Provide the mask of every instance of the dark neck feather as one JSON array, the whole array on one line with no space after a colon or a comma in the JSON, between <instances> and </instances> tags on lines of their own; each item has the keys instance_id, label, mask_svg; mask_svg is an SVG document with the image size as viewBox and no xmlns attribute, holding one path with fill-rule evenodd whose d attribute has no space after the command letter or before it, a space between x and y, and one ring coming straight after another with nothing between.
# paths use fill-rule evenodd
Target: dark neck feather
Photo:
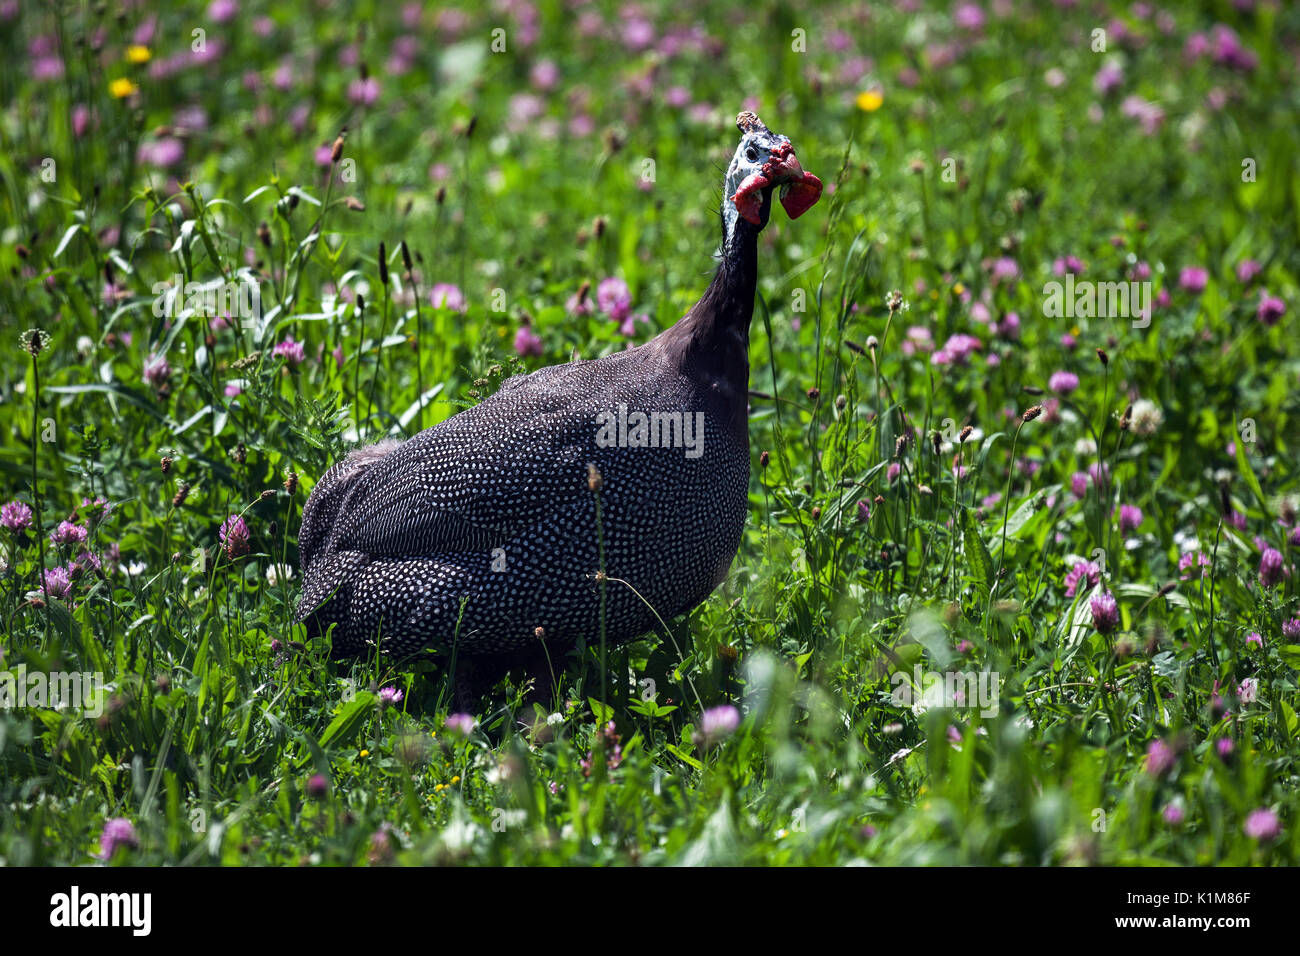
<instances>
[{"instance_id":1,"label":"dark neck feather","mask_svg":"<svg viewBox=\"0 0 1300 956\"><path fill-rule=\"evenodd\" d=\"M720 263L708 288L686 315L659 337L659 346L670 362L695 381L708 402L717 404L717 410L735 433L744 435L746 429L749 367L748 352L748 333L753 311L757 279L757 240L761 228L741 218L736 222L732 234L724 237ZM763 203L762 220L766 221L767 201Z\"/></svg>"},{"instance_id":2,"label":"dark neck feather","mask_svg":"<svg viewBox=\"0 0 1300 956\"><path fill-rule=\"evenodd\" d=\"M688 317L705 326L713 336L737 331L747 340L749 325L752 317L757 279L757 241L759 229L744 219L739 219L732 236L725 238L719 266L710 284Z\"/></svg>"},{"instance_id":3,"label":"dark neck feather","mask_svg":"<svg viewBox=\"0 0 1300 956\"><path fill-rule=\"evenodd\" d=\"M760 228L740 218L731 237L724 236L719 265L707 289L693 307L670 329L665 332L663 345L682 356L698 358L729 350L733 342L747 350L749 325L752 317L757 279L757 240Z\"/></svg>"}]
</instances>

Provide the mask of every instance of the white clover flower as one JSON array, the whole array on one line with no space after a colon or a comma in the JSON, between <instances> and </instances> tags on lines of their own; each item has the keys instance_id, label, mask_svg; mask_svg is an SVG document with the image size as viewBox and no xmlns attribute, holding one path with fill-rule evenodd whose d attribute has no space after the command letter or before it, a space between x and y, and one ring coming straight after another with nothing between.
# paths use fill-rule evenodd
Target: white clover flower
<instances>
[{"instance_id":1,"label":"white clover flower","mask_svg":"<svg viewBox=\"0 0 1300 956\"><path fill-rule=\"evenodd\" d=\"M1184 529L1179 529L1174 532L1172 539L1174 543L1179 550L1180 554L1193 553L1201 549L1201 545L1195 532Z\"/></svg>"},{"instance_id":2,"label":"white clover flower","mask_svg":"<svg viewBox=\"0 0 1300 956\"><path fill-rule=\"evenodd\" d=\"M1076 441L1074 447L1075 454L1080 457L1089 458L1095 455L1097 451L1097 446L1095 441L1089 437L1083 437Z\"/></svg>"},{"instance_id":3,"label":"white clover flower","mask_svg":"<svg viewBox=\"0 0 1300 956\"><path fill-rule=\"evenodd\" d=\"M445 848L452 851L457 851L469 848L477 839L481 831L480 827L472 821L456 818L449 822L441 834L441 841Z\"/></svg>"},{"instance_id":4,"label":"white clover flower","mask_svg":"<svg viewBox=\"0 0 1300 956\"><path fill-rule=\"evenodd\" d=\"M1153 435L1159 428L1163 422L1163 412L1155 403L1147 399L1140 399L1133 404L1131 413L1132 427L1137 434L1146 437Z\"/></svg>"},{"instance_id":5,"label":"white clover flower","mask_svg":"<svg viewBox=\"0 0 1300 956\"><path fill-rule=\"evenodd\" d=\"M274 587L281 581L287 581L292 580L294 573L292 566L284 564L272 564L267 567L266 572L266 578L269 585Z\"/></svg>"}]
</instances>

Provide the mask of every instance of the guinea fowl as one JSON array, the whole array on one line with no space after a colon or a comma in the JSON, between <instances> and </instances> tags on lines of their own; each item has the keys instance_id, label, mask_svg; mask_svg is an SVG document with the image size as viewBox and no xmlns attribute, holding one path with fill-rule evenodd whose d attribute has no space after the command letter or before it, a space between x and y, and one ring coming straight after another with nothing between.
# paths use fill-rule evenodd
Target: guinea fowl
<instances>
[{"instance_id":1,"label":"guinea fowl","mask_svg":"<svg viewBox=\"0 0 1300 956\"><path fill-rule=\"evenodd\" d=\"M747 428L748 336L756 289L758 235L767 223L774 189L791 219L818 202L823 184L802 168L788 139L767 129L752 112L736 118L742 137L725 175L720 266L703 296L676 324L641 346L596 359L553 366L509 379L490 397L405 441L389 440L353 451L320 479L305 506L299 541L304 588L296 614L313 636L331 631L335 657L379 651L399 658L437 645L454 654L456 694L462 699L488 689L513 666L525 665L539 686L550 687L550 664L581 640L599 644L602 613L608 647L636 639L657 624L698 607L724 578L739 546L746 517L750 466Z\"/></svg>"}]
</instances>

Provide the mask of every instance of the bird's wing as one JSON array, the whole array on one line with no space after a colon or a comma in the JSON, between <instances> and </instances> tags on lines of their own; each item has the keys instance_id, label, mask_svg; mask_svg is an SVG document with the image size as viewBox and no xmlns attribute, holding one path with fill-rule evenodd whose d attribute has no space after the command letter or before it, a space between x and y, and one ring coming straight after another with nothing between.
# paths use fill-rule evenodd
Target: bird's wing
<instances>
[{"instance_id":1,"label":"bird's wing","mask_svg":"<svg viewBox=\"0 0 1300 956\"><path fill-rule=\"evenodd\" d=\"M459 416L418 436L362 479L340 525L334 547L377 555L409 555L491 550L586 492L584 454L563 439L576 427L562 416L548 416L498 423L490 433L468 427L474 419L458 422Z\"/></svg>"},{"instance_id":2,"label":"bird's wing","mask_svg":"<svg viewBox=\"0 0 1300 956\"><path fill-rule=\"evenodd\" d=\"M622 365L622 353L601 360L545 369L510 384L485 401L416 436L360 476L339 511L332 548L376 555L408 555L490 550L539 525L589 494L586 464L604 457L596 442L595 412L627 398L626 385L608 387L598 382L625 382L629 376L606 375ZM588 367L604 363L616 368L602 367L595 383ZM587 365L587 375L575 371Z\"/></svg>"}]
</instances>

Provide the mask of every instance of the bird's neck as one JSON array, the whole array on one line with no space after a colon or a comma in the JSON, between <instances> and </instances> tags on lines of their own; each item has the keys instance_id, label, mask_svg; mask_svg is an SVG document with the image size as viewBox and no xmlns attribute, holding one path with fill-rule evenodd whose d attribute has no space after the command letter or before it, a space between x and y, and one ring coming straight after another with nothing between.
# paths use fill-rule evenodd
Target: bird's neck
<instances>
[{"instance_id":1,"label":"bird's neck","mask_svg":"<svg viewBox=\"0 0 1300 956\"><path fill-rule=\"evenodd\" d=\"M759 229L742 218L729 229L724 238L720 263L708 288L687 314L661 336L661 346L674 364L694 380L713 402L717 402L734 430L743 434L746 420L749 371L748 334L753 311L757 279L757 242Z\"/></svg>"},{"instance_id":2,"label":"bird's neck","mask_svg":"<svg viewBox=\"0 0 1300 956\"><path fill-rule=\"evenodd\" d=\"M757 249L758 229L741 218L725 238L721 254L721 262L698 307L702 316L711 314L713 326L719 334L737 332L747 344L748 331L752 316L757 280Z\"/></svg>"},{"instance_id":3,"label":"bird's neck","mask_svg":"<svg viewBox=\"0 0 1300 956\"><path fill-rule=\"evenodd\" d=\"M684 358L696 361L722 358L721 369L730 372L739 371L745 383L748 376L748 333L753 311L757 279L757 247L758 229L742 218L724 238L719 265L707 289L690 311L669 330L668 336Z\"/></svg>"}]
</instances>

